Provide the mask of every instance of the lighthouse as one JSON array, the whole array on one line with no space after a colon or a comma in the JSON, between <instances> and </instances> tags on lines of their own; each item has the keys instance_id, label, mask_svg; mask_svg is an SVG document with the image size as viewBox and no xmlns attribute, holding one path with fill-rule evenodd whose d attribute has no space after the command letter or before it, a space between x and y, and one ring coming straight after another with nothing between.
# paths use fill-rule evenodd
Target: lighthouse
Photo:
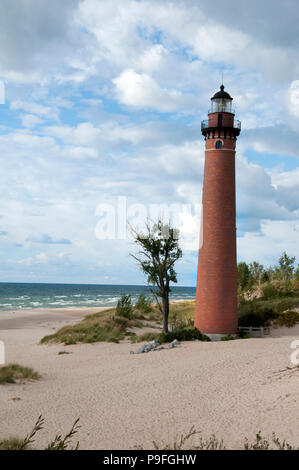
<instances>
[{"instance_id":1,"label":"lighthouse","mask_svg":"<svg viewBox=\"0 0 299 470\"><path fill-rule=\"evenodd\" d=\"M233 335L237 333L238 320L237 303L237 272L236 249L236 202L235 179L235 160L236 142L241 130L241 122L236 120L232 105L233 98L225 91L225 87L221 85L220 90L211 99L211 108L208 114L208 120L202 122L201 127L202 133L205 139L205 159L201 221L201 228L198 264L195 316L195 327L208 336L213 340L218 340L222 337L229 334Z\"/></svg>"}]
</instances>

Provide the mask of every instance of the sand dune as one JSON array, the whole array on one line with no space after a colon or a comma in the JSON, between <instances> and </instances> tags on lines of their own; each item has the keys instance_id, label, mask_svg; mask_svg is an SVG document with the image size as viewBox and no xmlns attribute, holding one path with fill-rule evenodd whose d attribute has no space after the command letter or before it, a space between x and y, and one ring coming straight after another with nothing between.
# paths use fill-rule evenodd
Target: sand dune
<instances>
[{"instance_id":1,"label":"sand dune","mask_svg":"<svg viewBox=\"0 0 299 470\"><path fill-rule=\"evenodd\" d=\"M5 342L8 362L15 362L32 367L43 376L41 381L24 385L12 385L0 386L0 439L9 435L25 435L32 426L38 415L42 413L46 420L46 426L37 439L37 446L44 446L57 432L67 431L76 418L80 417L81 428L78 435L81 449L125 449L140 445L151 449L153 440L171 442L176 435L189 430L193 424L205 437L214 433L233 449L241 445L245 436L251 439L258 430L269 436L274 432L291 443L299 445L299 419L298 415L299 399L299 369L290 371L291 340L299 338L299 326L291 329L274 330L271 337L215 343L203 343L199 342L183 343L179 348L141 355L129 355L130 351L139 348L126 342L119 344L100 343L69 346L57 345L38 345L39 340L67 321L75 322L84 312L53 312L48 310L11 314L10 319L1 312L0 327L0 339ZM70 351L69 355L57 355L62 350ZM17 397L22 400L11 400Z\"/></svg>"}]
</instances>

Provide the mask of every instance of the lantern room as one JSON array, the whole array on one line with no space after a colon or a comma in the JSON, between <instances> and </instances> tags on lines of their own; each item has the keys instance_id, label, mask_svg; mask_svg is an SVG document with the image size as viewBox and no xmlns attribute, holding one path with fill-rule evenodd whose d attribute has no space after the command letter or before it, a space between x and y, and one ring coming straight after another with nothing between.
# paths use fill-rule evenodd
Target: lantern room
<instances>
[{"instance_id":1,"label":"lantern room","mask_svg":"<svg viewBox=\"0 0 299 470\"><path fill-rule=\"evenodd\" d=\"M211 108L210 113L216 113L218 112L223 113L221 112L233 113L232 108L232 102L233 98L226 92L224 90L224 85L221 85L220 89L211 99Z\"/></svg>"}]
</instances>

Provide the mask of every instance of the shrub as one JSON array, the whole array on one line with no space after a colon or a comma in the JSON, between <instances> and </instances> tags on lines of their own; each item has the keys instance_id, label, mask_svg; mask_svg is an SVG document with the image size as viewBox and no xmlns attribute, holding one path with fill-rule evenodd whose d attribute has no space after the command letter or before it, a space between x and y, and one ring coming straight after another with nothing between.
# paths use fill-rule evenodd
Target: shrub
<instances>
[{"instance_id":1,"label":"shrub","mask_svg":"<svg viewBox=\"0 0 299 470\"><path fill-rule=\"evenodd\" d=\"M288 311L286 312L285 312L278 314L275 320L275 324L279 325L280 326L292 327L299 323L299 312L293 311Z\"/></svg>"},{"instance_id":2,"label":"shrub","mask_svg":"<svg viewBox=\"0 0 299 470\"><path fill-rule=\"evenodd\" d=\"M277 299L279 298L288 297L292 297L296 294L292 291L288 290L286 290L285 285L282 285L282 283L278 281L270 283L266 283L260 287L263 293L263 300Z\"/></svg>"},{"instance_id":3,"label":"shrub","mask_svg":"<svg viewBox=\"0 0 299 470\"><path fill-rule=\"evenodd\" d=\"M286 311L299 306L299 297L285 297L283 298L274 298L267 300L256 299L252 301L243 301L239 303L239 326L245 326L243 327L252 326L254 327L269 326L273 321L279 325L294 326L299 321L297 312L289 313Z\"/></svg>"},{"instance_id":4,"label":"shrub","mask_svg":"<svg viewBox=\"0 0 299 470\"><path fill-rule=\"evenodd\" d=\"M270 308L264 308L256 301L248 301L248 302L240 304L239 309L239 326L248 327L255 327L268 326L273 319L274 319L276 315L274 311Z\"/></svg>"},{"instance_id":5,"label":"shrub","mask_svg":"<svg viewBox=\"0 0 299 470\"><path fill-rule=\"evenodd\" d=\"M251 336L247 333L243 331L239 331L238 336L240 339L249 339L250 337Z\"/></svg>"},{"instance_id":6,"label":"shrub","mask_svg":"<svg viewBox=\"0 0 299 470\"><path fill-rule=\"evenodd\" d=\"M137 335L131 338L131 342L136 343L136 342L151 341L156 341L161 344L166 343L170 343L176 339L179 341L190 341L195 340L206 341L210 341L210 338L203 334L195 328L190 329L186 328L184 329L175 329L174 331L166 333L148 333L138 336Z\"/></svg>"},{"instance_id":7,"label":"shrub","mask_svg":"<svg viewBox=\"0 0 299 470\"><path fill-rule=\"evenodd\" d=\"M129 295L123 294L121 298L118 302L117 304L116 311L116 315L130 319L133 317L133 308L131 299L131 295Z\"/></svg>"},{"instance_id":8,"label":"shrub","mask_svg":"<svg viewBox=\"0 0 299 470\"><path fill-rule=\"evenodd\" d=\"M13 384L21 382L25 380L37 380L40 378L39 374L30 368L24 367L17 364L8 364L10 365L0 367L0 384L10 383Z\"/></svg>"},{"instance_id":9,"label":"shrub","mask_svg":"<svg viewBox=\"0 0 299 470\"><path fill-rule=\"evenodd\" d=\"M227 335L221 338L221 341L228 341L235 340L236 338L230 334Z\"/></svg>"},{"instance_id":10,"label":"shrub","mask_svg":"<svg viewBox=\"0 0 299 470\"><path fill-rule=\"evenodd\" d=\"M144 294L140 294L135 305L135 308L140 311L144 313L151 313L153 310L153 308L151 304L152 303L151 298L147 296Z\"/></svg>"},{"instance_id":11,"label":"shrub","mask_svg":"<svg viewBox=\"0 0 299 470\"><path fill-rule=\"evenodd\" d=\"M190 341L195 340L206 341L210 341L210 338L202 334L198 329L194 328L184 328L180 329L176 329L171 332L165 333L160 333L158 337L158 342L162 343L171 342L175 340L176 339L179 341Z\"/></svg>"}]
</instances>

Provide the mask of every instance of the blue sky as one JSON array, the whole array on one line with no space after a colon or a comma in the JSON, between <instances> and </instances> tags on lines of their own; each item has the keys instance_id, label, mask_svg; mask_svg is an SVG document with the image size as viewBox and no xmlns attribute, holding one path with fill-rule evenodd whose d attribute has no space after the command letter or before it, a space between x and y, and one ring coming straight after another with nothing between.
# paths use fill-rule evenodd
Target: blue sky
<instances>
[{"instance_id":1,"label":"blue sky","mask_svg":"<svg viewBox=\"0 0 299 470\"><path fill-rule=\"evenodd\" d=\"M152 205L189 205L193 210L182 219L181 230L184 256L178 267L179 285L195 285L204 153L204 144L200 129L200 120L205 119L210 105L210 98L219 87L223 72L225 87L233 97L237 116L242 122L242 132L237 143L237 201L238 259L273 264L284 250L299 259L298 237L299 229L299 44L298 33L299 9L296 0L271 0L245 2L227 0L223 9L223 0L182 0L174 2L151 0L51 0L2 0L0 7L0 80L5 84L6 100L0 107L0 145L2 197L0 203L0 281L135 284L143 284L144 278L129 255L133 249L131 240L105 240L97 238L96 229L99 219L99 203L116 207L119 196L126 198L127 205L141 204L148 209Z\"/></svg>"}]
</instances>

